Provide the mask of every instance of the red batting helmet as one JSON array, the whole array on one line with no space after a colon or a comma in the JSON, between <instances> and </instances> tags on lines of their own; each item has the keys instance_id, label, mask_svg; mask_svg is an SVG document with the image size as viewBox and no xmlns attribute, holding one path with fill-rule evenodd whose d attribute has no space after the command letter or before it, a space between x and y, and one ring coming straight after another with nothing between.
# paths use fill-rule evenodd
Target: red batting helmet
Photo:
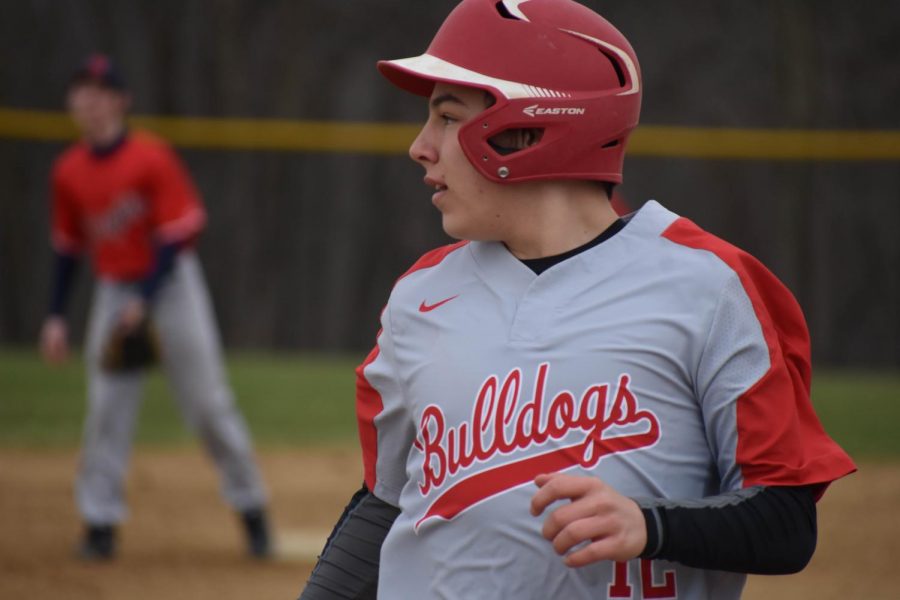
<instances>
[{"instance_id":1,"label":"red batting helmet","mask_svg":"<svg viewBox=\"0 0 900 600\"><path fill-rule=\"evenodd\" d=\"M570 0L464 0L449 14L423 56L378 62L379 71L398 87L422 96L430 96L435 82L459 84L486 90L494 96L497 102L460 128L459 141L468 159L483 176L500 183L542 179L586 179L621 183L626 138L638 122L641 98L641 81L638 61L627 39L605 19L584 6ZM532 146L507 154L497 152L488 140L502 131L522 128L544 129L540 140Z\"/></svg>"}]
</instances>

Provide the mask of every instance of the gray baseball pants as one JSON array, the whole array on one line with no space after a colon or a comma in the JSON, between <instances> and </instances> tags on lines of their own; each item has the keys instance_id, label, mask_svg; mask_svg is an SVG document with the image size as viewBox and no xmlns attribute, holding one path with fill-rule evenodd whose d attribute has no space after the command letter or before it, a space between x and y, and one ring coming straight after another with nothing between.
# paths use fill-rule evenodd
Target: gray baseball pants
<instances>
[{"instance_id":1,"label":"gray baseball pants","mask_svg":"<svg viewBox=\"0 0 900 600\"><path fill-rule=\"evenodd\" d=\"M183 251L177 258L172 271L159 289L152 308L152 316L160 338L162 367L180 411L192 430L197 433L220 473L222 496L237 511L264 506L267 498L253 453L251 440L244 421L235 404L224 367L220 340L200 263L193 251ZM99 366L102 348L116 322L123 305L137 293L133 284L100 280L96 286L87 330L86 355L88 378L88 406L76 485L77 504L85 521L92 524L115 524L125 519L124 477L130 453L135 424L142 396L144 373L118 374L106 372Z\"/></svg>"}]
</instances>

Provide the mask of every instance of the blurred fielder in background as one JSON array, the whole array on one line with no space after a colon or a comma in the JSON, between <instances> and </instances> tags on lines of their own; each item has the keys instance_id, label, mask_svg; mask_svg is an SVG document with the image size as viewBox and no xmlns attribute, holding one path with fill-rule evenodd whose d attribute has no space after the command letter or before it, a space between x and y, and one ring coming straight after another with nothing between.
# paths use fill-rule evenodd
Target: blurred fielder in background
<instances>
[{"instance_id":1,"label":"blurred fielder in background","mask_svg":"<svg viewBox=\"0 0 900 600\"><path fill-rule=\"evenodd\" d=\"M120 73L107 57L95 54L80 67L69 83L66 100L71 116L83 137L57 158L52 175L52 245L55 255L51 305L41 333L41 353L50 364L67 359L68 339L65 308L80 257L90 255L97 280L86 335L86 360L88 376L88 405L76 490L77 503L86 528L78 553L85 559L107 559L115 556L117 527L126 516L123 483L142 392L145 367L159 358L182 414L202 440L221 474L223 498L241 515L251 556L265 557L271 552L266 513L267 498L245 423L235 405L224 367L218 331L194 243L206 221L200 198L181 161L163 141L145 132L127 130L125 117L131 101Z\"/></svg>"},{"instance_id":2,"label":"blurred fielder in background","mask_svg":"<svg viewBox=\"0 0 900 600\"><path fill-rule=\"evenodd\" d=\"M850 458L825 434L811 406L809 340L802 312L790 292L757 260L652 201L621 218L610 205L611 190L620 182L627 137L638 121L643 86L637 59L627 39L601 16L570 0L464 0L447 18L424 55L379 63L380 72L401 89L428 98L428 119L409 151L423 168L445 231L462 242L427 253L396 283L382 316L376 347L358 370L357 408L366 480L340 519L301 598L397 598L522 599L671 598L727 600L740 597L746 573L790 573L804 568L816 546L816 502L830 482L855 470Z\"/></svg>"}]
</instances>

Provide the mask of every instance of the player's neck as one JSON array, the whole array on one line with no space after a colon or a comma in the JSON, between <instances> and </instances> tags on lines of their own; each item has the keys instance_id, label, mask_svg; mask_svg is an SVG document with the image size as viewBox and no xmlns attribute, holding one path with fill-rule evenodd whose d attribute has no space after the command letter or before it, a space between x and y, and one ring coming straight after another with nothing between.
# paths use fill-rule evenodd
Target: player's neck
<instances>
[{"instance_id":1,"label":"player's neck","mask_svg":"<svg viewBox=\"0 0 900 600\"><path fill-rule=\"evenodd\" d=\"M84 141L93 148L106 148L116 144L121 139L125 132L127 126L123 118L116 120L111 120L90 130L84 130L83 135Z\"/></svg>"},{"instance_id":2,"label":"player's neck","mask_svg":"<svg viewBox=\"0 0 900 600\"><path fill-rule=\"evenodd\" d=\"M570 182L571 185L548 187L538 195L523 198L515 221L508 229L503 241L511 253L519 259L531 259L559 255L589 242L609 227L619 217L612 208L604 191L594 185L581 182Z\"/></svg>"}]
</instances>

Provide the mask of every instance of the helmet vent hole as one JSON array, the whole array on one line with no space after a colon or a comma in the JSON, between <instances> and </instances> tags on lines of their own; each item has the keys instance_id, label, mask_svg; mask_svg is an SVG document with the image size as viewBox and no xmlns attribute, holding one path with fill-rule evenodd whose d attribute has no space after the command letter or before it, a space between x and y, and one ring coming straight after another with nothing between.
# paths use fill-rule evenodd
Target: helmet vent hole
<instances>
[{"instance_id":1,"label":"helmet vent hole","mask_svg":"<svg viewBox=\"0 0 900 600\"><path fill-rule=\"evenodd\" d=\"M620 141L619 139L618 139L610 141L602 146L603 149L615 147L619 145Z\"/></svg>"},{"instance_id":2,"label":"helmet vent hole","mask_svg":"<svg viewBox=\"0 0 900 600\"><path fill-rule=\"evenodd\" d=\"M499 0L495 5L498 12L503 18L514 20L521 20L520 18L510 13L503 0Z\"/></svg>"},{"instance_id":3,"label":"helmet vent hole","mask_svg":"<svg viewBox=\"0 0 900 600\"><path fill-rule=\"evenodd\" d=\"M623 87L626 85L626 80L624 72L618 60L614 57L601 50L600 52L608 59L612 66L616 74L620 86Z\"/></svg>"}]
</instances>

